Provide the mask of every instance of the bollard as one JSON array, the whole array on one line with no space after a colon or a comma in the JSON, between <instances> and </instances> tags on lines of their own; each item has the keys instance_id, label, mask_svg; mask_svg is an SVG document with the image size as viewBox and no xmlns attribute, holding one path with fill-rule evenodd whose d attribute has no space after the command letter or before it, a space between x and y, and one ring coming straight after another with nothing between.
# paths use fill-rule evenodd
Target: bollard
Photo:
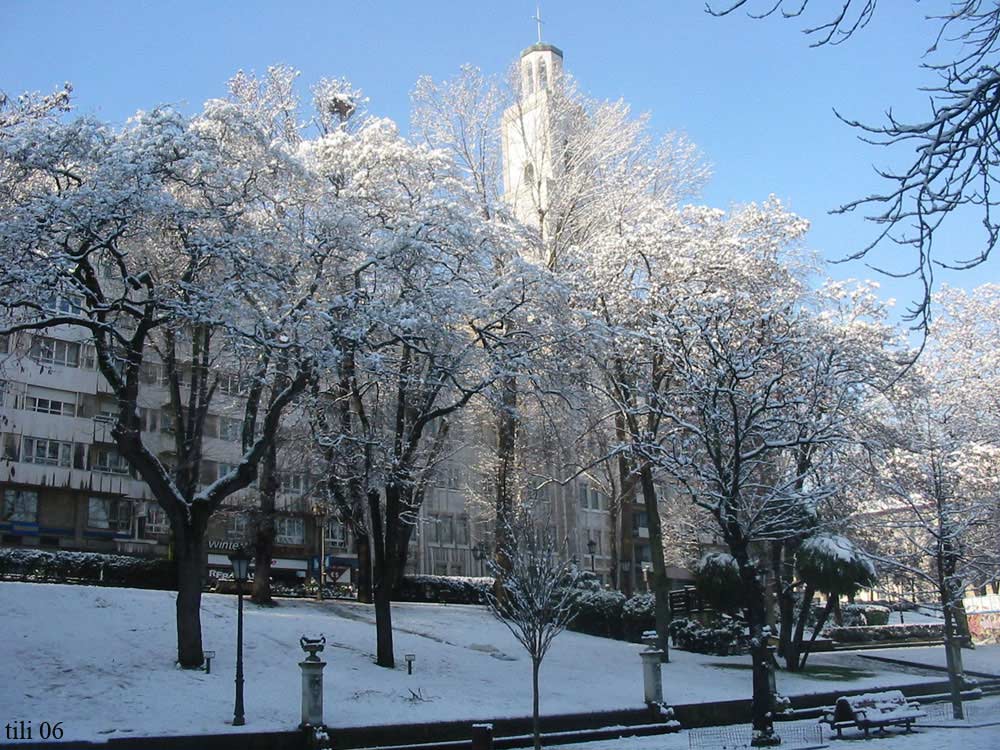
<instances>
[{"instance_id":1,"label":"bollard","mask_svg":"<svg viewBox=\"0 0 1000 750\"><path fill-rule=\"evenodd\" d=\"M324 649L325 637L318 639L307 639L304 635L300 640L300 645L308 654L305 660L299 663L302 675L301 727L319 727L324 726L323 708L323 670L326 665L316 654Z\"/></svg>"},{"instance_id":2,"label":"bollard","mask_svg":"<svg viewBox=\"0 0 1000 750\"><path fill-rule=\"evenodd\" d=\"M644 696L646 704L663 704L661 662L663 652L657 649L649 648L639 653L642 659L643 667Z\"/></svg>"},{"instance_id":3,"label":"bollard","mask_svg":"<svg viewBox=\"0 0 1000 750\"><path fill-rule=\"evenodd\" d=\"M471 736L471 750L493 750L494 746L494 729L493 724L487 723L481 724L473 724Z\"/></svg>"}]
</instances>

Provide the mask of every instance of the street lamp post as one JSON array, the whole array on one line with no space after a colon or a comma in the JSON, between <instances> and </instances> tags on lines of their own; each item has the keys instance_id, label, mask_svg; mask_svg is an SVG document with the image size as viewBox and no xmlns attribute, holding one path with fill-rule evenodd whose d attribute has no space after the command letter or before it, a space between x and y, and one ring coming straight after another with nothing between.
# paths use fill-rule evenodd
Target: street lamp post
<instances>
[{"instance_id":1,"label":"street lamp post","mask_svg":"<svg viewBox=\"0 0 1000 750\"><path fill-rule=\"evenodd\" d=\"M596 573L595 566L595 559L596 541L593 539L588 539L587 544L588 551L590 555L591 559L591 569L592 573Z\"/></svg>"},{"instance_id":2,"label":"street lamp post","mask_svg":"<svg viewBox=\"0 0 1000 750\"><path fill-rule=\"evenodd\" d=\"M474 559L479 562L479 574L481 578L484 574L484 561L486 557L486 549L484 543L481 541L475 544L472 551Z\"/></svg>"},{"instance_id":3,"label":"street lamp post","mask_svg":"<svg viewBox=\"0 0 1000 750\"><path fill-rule=\"evenodd\" d=\"M243 585L248 579L249 566L251 559L247 553L241 549L229 556L237 589L238 601L237 644L237 654L235 688L235 700L233 726L241 726L245 724L243 686L244 688L243 663Z\"/></svg>"}]
</instances>

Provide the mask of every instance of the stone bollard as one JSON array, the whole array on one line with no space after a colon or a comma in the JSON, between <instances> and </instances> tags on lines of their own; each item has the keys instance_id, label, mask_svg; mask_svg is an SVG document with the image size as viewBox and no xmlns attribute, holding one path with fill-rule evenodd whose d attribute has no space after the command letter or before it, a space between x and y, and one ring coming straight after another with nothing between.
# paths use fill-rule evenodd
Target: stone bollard
<instances>
[{"instance_id":1,"label":"stone bollard","mask_svg":"<svg viewBox=\"0 0 1000 750\"><path fill-rule=\"evenodd\" d=\"M299 663L302 675L301 722L301 727L324 727L323 706L323 670L326 665L316 654L324 649L325 637L318 639L309 639L304 636L300 640L300 645L308 655L305 660Z\"/></svg>"},{"instance_id":2,"label":"stone bollard","mask_svg":"<svg viewBox=\"0 0 1000 750\"><path fill-rule=\"evenodd\" d=\"M644 696L646 704L663 704L661 667L662 651L654 648L648 648L640 653L643 665Z\"/></svg>"},{"instance_id":3,"label":"stone bollard","mask_svg":"<svg viewBox=\"0 0 1000 750\"><path fill-rule=\"evenodd\" d=\"M494 746L494 729L493 724L487 723L482 724L473 724L471 736L471 750L493 750Z\"/></svg>"}]
</instances>

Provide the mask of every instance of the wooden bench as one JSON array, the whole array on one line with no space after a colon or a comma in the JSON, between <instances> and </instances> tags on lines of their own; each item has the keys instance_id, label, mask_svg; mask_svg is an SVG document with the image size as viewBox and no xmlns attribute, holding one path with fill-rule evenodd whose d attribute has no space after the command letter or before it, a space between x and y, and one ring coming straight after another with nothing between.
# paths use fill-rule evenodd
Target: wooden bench
<instances>
[{"instance_id":1,"label":"wooden bench","mask_svg":"<svg viewBox=\"0 0 1000 750\"><path fill-rule=\"evenodd\" d=\"M854 727L863 729L866 737L871 729L876 728L883 732L886 726L903 726L908 733L914 720L927 716L917 702L907 700L899 689L876 693L868 693L856 696L838 698L836 705L821 718L819 723L825 723L837 731L837 737L842 738L842 729Z\"/></svg>"}]
</instances>

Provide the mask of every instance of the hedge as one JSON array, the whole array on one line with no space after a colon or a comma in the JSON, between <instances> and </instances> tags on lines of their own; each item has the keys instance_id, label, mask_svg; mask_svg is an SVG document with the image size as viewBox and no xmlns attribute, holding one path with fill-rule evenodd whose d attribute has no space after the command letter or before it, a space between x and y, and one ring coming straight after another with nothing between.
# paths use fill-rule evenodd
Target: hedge
<instances>
[{"instance_id":1,"label":"hedge","mask_svg":"<svg viewBox=\"0 0 1000 750\"><path fill-rule=\"evenodd\" d=\"M404 577L394 593L394 600L404 602L414 602L466 604L486 604L487 596L493 585L493 578L471 578L433 575L413 575Z\"/></svg>"},{"instance_id":2,"label":"hedge","mask_svg":"<svg viewBox=\"0 0 1000 750\"><path fill-rule=\"evenodd\" d=\"M175 564L169 560L140 558L128 556L86 552L37 550L22 548L0 548L0 576L35 580L65 582L77 582L150 589L177 590Z\"/></svg>"},{"instance_id":3,"label":"hedge","mask_svg":"<svg viewBox=\"0 0 1000 750\"><path fill-rule=\"evenodd\" d=\"M850 643L892 641L912 639L927 640L939 640L944 638L944 625L940 623L919 623L913 624L870 626L836 627L829 628L828 635L835 641L841 643Z\"/></svg>"},{"instance_id":4,"label":"hedge","mask_svg":"<svg viewBox=\"0 0 1000 750\"><path fill-rule=\"evenodd\" d=\"M683 618L673 620L668 628L675 647L691 652L722 656L746 654L749 650L749 638L745 624L739 620L724 615L714 625L706 626L694 620Z\"/></svg>"},{"instance_id":5,"label":"hedge","mask_svg":"<svg viewBox=\"0 0 1000 750\"><path fill-rule=\"evenodd\" d=\"M875 604L861 603L846 604L842 607L843 625L848 627L869 626L883 626L888 624L891 610L887 607Z\"/></svg>"}]
</instances>

